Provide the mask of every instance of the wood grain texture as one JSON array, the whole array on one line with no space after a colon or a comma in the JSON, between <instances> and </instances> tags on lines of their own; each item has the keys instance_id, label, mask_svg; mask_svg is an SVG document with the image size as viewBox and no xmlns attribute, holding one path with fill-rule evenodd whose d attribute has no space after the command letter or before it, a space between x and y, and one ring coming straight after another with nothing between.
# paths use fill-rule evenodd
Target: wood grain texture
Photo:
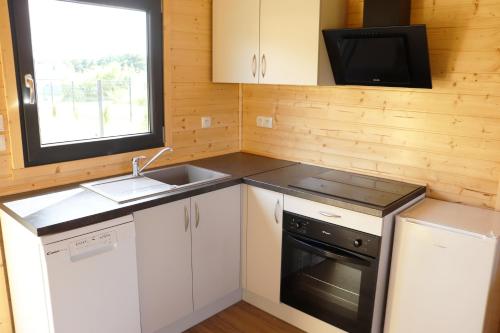
<instances>
[{"instance_id":1,"label":"wood grain texture","mask_svg":"<svg viewBox=\"0 0 500 333\"><path fill-rule=\"evenodd\" d=\"M239 151L239 85L211 84L211 0L164 0L164 25L165 113L167 145L174 146L175 152L160 159L154 166L164 165ZM22 148L13 57L7 6L7 0L0 0L0 114L4 117L5 131L0 134L7 137L7 151L0 151L0 196L43 188L130 172L130 161L133 156L142 155L152 156L157 150L149 150L30 168L23 168ZM9 312L3 277L2 272L2 264L0 260L0 332L7 333ZM201 116L212 116L213 127L209 129L201 129Z\"/></svg>"},{"instance_id":2,"label":"wood grain texture","mask_svg":"<svg viewBox=\"0 0 500 333\"><path fill-rule=\"evenodd\" d=\"M303 333L303 331L282 321L251 305L245 302L241 302L223 311L194 327L184 333L253 333L257 332L262 333Z\"/></svg>"},{"instance_id":3,"label":"wood grain texture","mask_svg":"<svg viewBox=\"0 0 500 333\"><path fill-rule=\"evenodd\" d=\"M165 112L167 145L174 146L175 152L159 160L156 166L185 161L239 151L239 85L219 84L211 84L211 10L212 4L211 0L165 0L164 38L165 60ZM15 88L12 48L8 23L7 0L0 0L0 43L2 59L0 70L0 113L6 120L7 151L0 153L0 196L15 193L130 172L130 160L132 156L143 155L151 156L156 150L136 152L30 168L17 167L22 156L21 139L19 133L18 107L8 100ZM209 129L201 129L201 116L211 116L213 126Z\"/></svg>"},{"instance_id":4,"label":"wood grain texture","mask_svg":"<svg viewBox=\"0 0 500 333\"><path fill-rule=\"evenodd\" d=\"M434 90L394 88L346 87L308 87L243 85L243 150L249 152L412 182L428 185L430 197L500 210L499 190L500 161L500 2L492 0L412 0L412 23L427 23ZM361 27L363 0L349 0L348 26ZM256 128L257 115L274 116L274 129Z\"/></svg>"}]
</instances>

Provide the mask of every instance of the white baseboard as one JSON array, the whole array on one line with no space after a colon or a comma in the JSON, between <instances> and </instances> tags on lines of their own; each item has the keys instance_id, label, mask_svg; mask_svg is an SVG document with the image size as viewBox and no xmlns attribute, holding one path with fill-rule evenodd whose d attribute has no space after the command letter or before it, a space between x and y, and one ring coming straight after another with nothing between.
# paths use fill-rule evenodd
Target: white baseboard
<instances>
[{"instance_id":1,"label":"white baseboard","mask_svg":"<svg viewBox=\"0 0 500 333\"><path fill-rule=\"evenodd\" d=\"M232 292L221 299L203 308L176 322L169 326L159 330L154 333L181 333L207 319L213 316L219 312L237 303L242 300L242 291L243 290L239 289Z\"/></svg>"},{"instance_id":2,"label":"white baseboard","mask_svg":"<svg viewBox=\"0 0 500 333\"><path fill-rule=\"evenodd\" d=\"M246 289L243 293L243 300L256 307L286 322L307 332L314 333L346 333L346 332L327 323L317 319L282 303L275 303L251 292Z\"/></svg>"}]
</instances>

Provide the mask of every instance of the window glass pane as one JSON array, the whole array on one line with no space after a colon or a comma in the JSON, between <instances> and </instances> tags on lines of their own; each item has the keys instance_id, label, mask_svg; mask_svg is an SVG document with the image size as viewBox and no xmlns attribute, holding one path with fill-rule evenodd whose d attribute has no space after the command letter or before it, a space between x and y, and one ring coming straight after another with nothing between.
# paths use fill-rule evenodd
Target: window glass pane
<instances>
[{"instance_id":1,"label":"window glass pane","mask_svg":"<svg viewBox=\"0 0 500 333\"><path fill-rule=\"evenodd\" d=\"M42 146L66 142L98 139L151 132L148 95L148 60L147 18L145 12L134 10L53 0L29 0L31 31L37 93L38 113Z\"/></svg>"}]
</instances>

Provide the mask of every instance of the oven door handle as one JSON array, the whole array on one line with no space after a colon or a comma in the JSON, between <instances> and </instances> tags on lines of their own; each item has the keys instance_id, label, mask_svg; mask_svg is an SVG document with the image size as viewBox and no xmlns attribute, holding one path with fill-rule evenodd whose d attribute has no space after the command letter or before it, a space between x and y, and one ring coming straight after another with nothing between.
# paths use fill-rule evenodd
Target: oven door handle
<instances>
[{"instance_id":1,"label":"oven door handle","mask_svg":"<svg viewBox=\"0 0 500 333\"><path fill-rule=\"evenodd\" d=\"M330 259L341 261L363 266L369 266L371 263L371 261L363 256L350 252L350 251L338 249L334 247L328 246L328 249L325 248L325 244L321 244L321 243L309 240L300 240L297 236L288 234L288 236L293 243L297 246L305 250ZM309 242L313 242L314 245L309 244Z\"/></svg>"}]
</instances>

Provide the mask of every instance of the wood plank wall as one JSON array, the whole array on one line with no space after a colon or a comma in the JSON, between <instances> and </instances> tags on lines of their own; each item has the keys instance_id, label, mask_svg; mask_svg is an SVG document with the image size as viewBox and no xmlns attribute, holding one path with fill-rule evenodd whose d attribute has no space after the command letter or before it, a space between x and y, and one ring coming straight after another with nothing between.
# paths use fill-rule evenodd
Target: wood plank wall
<instances>
[{"instance_id":1,"label":"wood plank wall","mask_svg":"<svg viewBox=\"0 0 500 333\"><path fill-rule=\"evenodd\" d=\"M162 165L239 151L239 90L237 85L211 84L211 0L165 0L166 13L165 18L165 115L167 124L167 144L174 146L175 154L167 156L156 165ZM130 157L144 154L152 156L153 151L139 152L31 168L13 169L11 161L14 155L23 154L10 148L8 114L4 85L4 70L14 70L9 66L0 66L0 113L3 117L6 126L4 134L7 139L7 151L0 151L0 196L20 192L128 172L131 170ZM201 129L201 116L211 116L213 127L209 129ZM0 11L6 13L7 0L0 0ZM5 25L8 20L1 16L1 24ZM3 56L12 57L8 52L2 52ZM6 33L7 29L0 29L0 33Z\"/></svg>"},{"instance_id":2,"label":"wood plank wall","mask_svg":"<svg viewBox=\"0 0 500 333\"><path fill-rule=\"evenodd\" d=\"M305 87L244 85L243 90L243 150L250 152L413 182L428 184L430 197L473 205L500 209L500 89L500 2L496 0L412 0L412 24L427 24L434 90L349 87ZM348 11L348 26L361 27L363 1L349 0ZM256 115L274 116L275 128L271 130L256 128Z\"/></svg>"},{"instance_id":3,"label":"wood plank wall","mask_svg":"<svg viewBox=\"0 0 500 333\"><path fill-rule=\"evenodd\" d=\"M167 125L167 144L174 146L175 153L159 161L156 165L163 165L239 151L239 85L211 84L211 0L164 0L165 14L165 97L166 103L165 114ZM7 138L7 149L0 152L0 196L58 185L129 172L131 169L130 160L133 156L145 154L151 156L154 150L139 152L31 168L14 169L11 162L22 153L11 148L10 137L16 120L7 118L10 112L17 112L8 109L6 93L14 82L5 82L6 72L14 69L6 63L12 63L12 56L9 45L0 45L2 51L0 55L0 112L5 124L5 129L0 134ZM3 274L2 254L0 250L0 332L9 333L9 312ZM0 40L6 40L9 33L7 13L7 0L0 0L0 36ZM201 116L212 116L212 129L201 129Z\"/></svg>"}]
</instances>

